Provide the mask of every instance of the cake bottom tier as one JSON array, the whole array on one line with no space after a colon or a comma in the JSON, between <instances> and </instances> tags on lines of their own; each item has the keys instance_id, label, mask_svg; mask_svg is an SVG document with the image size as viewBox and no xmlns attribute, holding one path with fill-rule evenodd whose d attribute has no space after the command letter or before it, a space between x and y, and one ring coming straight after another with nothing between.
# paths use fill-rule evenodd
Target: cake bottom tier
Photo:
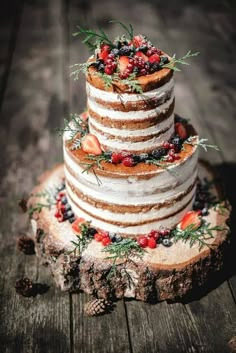
<instances>
[{"instance_id":1,"label":"cake bottom tier","mask_svg":"<svg viewBox=\"0 0 236 353\"><path fill-rule=\"evenodd\" d=\"M87 293L102 298L120 298L127 297L145 301L175 300L181 298L193 290L201 286L217 271L222 267L225 248L228 238L229 230L227 223L230 213L230 207L226 201L223 205L224 213L221 208L211 207L205 221L210 223L212 227L219 226L220 230L212 232L213 237L208 240L208 246L204 246L199 250L199 243L191 246L189 242L178 241L169 248L162 246L152 249L146 249L143 258L130 258L125 261L121 261L116 264L116 271L111 273L113 262L107 258L107 253L103 253L103 245L93 239L81 253L75 252L73 242L78 240L72 230L71 224L67 221L60 224L54 216L55 210L54 205L50 208L43 208L41 212L33 216L32 225L35 236L36 252L38 257L49 267L57 285L63 290L75 291L82 290ZM53 188L59 185L64 177L63 164L42 175L39 185L33 191L29 203L33 207L39 200L37 195L44 190ZM199 177L213 180L213 174L205 164L199 164ZM220 197L218 188L214 184L214 192Z\"/></svg>"}]
</instances>

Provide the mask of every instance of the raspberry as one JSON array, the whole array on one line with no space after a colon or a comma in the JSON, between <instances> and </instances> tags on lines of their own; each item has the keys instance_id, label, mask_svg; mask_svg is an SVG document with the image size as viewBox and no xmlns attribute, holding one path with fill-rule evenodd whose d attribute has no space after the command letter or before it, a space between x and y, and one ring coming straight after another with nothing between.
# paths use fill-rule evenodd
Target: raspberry
<instances>
[{"instance_id":1,"label":"raspberry","mask_svg":"<svg viewBox=\"0 0 236 353\"><path fill-rule=\"evenodd\" d=\"M60 210L56 210L55 214L53 215L57 218L60 218L61 217L61 213Z\"/></svg>"},{"instance_id":2,"label":"raspberry","mask_svg":"<svg viewBox=\"0 0 236 353\"><path fill-rule=\"evenodd\" d=\"M111 244L111 238L110 240L109 236L105 237L102 239L102 243L105 247L106 246L108 245Z\"/></svg>"},{"instance_id":3,"label":"raspberry","mask_svg":"<svg viewBox=\"0 0 236 353\"><path fill-rule=\"evenodd\" d=\"M99 242L101 242L103 238L101 234L100 233L96 233L94 236L94 239Z\"/></svg>"},{"instance_id":4,"label":"raspberry","mask_svg":"<svg viewBox=\"0 0 236 353\"><path fill-rule=\"evenodd\" d=\"M148 243L148 240L146 236L140 236L137 241L140 247L144 248L147 247Z\"/></svg>"},{"instance_id":5,"label":"raspberry","mask_svg":"<svg viewBox=\"0 0 236 353\"><path fill-rule=\"evenodd\" d=\"M149 232L148 237L151 238L155 239L156 241L159 237L159 235L158 231L154 230L153 230Z\"/></svg>"},{"instance_id":6,"label":"raspberry","mask_svg":"<svg viewBox=\"0 0 236 353\"><path fill-rule=\"evenodd\" d=\"M131 157L126 157L122 160L122 164L127 167L131 167L135 164L133 158Z\"/></svg>"},{"instance_id":7,"label":"raspberry","mask_svg":"<svg viewBox=\"0 0 236 353\"><path fill-rule=\"evenodd\" d=\"M148 247L154 249L152 248L156 248L156 240L153 238L149 238L148 241L148 246L147 244Z\"/></svg>"},{"instance_id":8,"label":"raspberry","mask_svg":"<svg viewBox=\"0 0 236 353\"><path fill-rule=\"evenodd\" d=\"M167 162L171 162L170 163L174 162L175 158L174 160L174 156L169 155L167 158Z\"/></svg>"},{"instance_id":9,"label":"raspberry","mask_svg":"<svg viewBox=\"0 0 236 353\"><path fill-rule=\"evenodd\" d=\"M163 148L168 149L170 148L170 143L167 141L163 143Z\"/></svg>"},{"instance_id":10,"label":"raspberry","mask_svg":"<svg viewBox=\"0 0 236 353\"><path fill-rule=\"evenodd\" d=\"M113 164L118 164L122 162L123 157L122 153L118 152L113 152L111 158L112 165Z\"/></svg>"},{"instance_id":11,"label":"raspberry","mask_svg":"<svg viewBox=\"0 0 236 353\"><path fill-rule=\"evenodd\" d=\"M173 156L173 158L175 154L175 150L174 149L170 149L168 153L169 156Z\"/></svg>"}]
</instances>

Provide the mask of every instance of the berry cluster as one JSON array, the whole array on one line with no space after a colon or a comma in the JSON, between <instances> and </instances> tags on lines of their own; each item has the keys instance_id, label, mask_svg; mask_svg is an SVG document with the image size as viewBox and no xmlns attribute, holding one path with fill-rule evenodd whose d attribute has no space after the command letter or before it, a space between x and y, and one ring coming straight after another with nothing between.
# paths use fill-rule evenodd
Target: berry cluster
<instances>
[{"instance_id":1,"label":"berry cluster","mask_svg":"<svg viewBox=\"0 0 236 353\"><path fill-rule=\"evenodd\" d=\"M136 35L130 42L123 36L117 40L114 41L113 46L106 44L101 44L96 57L96 62L91 65L96 67L98 71L110 75L118 72L120 79L127 79L133 72L137 76L150 74L161 69L162 65L169 62L169 58L163 55L162 51L153 46L151 42L141 35Z\"/></svg>"},{"instance_id":2,"label":"berry cluster","mask_svg":"<svg viewBox=\"0 0 236 353\"><path fill-rule=\"evenodd\" d=\"M173 244L170 238L171 238L171 234L169 229L162 229L160 230L152 230L148 235L144 235L140 236L139 237L137 241L140 247L144 248L148 247L149 248L156 248L158 244L161 244L167 247L169 247Z\"/></svg>"},{"instance_id":3,"label":"berry cluster","mask_svg":"<svg viewBox=\"0 0 236 353\"><path fill-rule=\"evenodd\" d=\"M71 207L68 202L65 192L65 185L63 182L62 185L57 188L56 203L56 210L54 215L58 220L58 222L63 222L67 220L69 220L70 223L73 223L75 220L75 216L72 210L71 211Z\"/></svg>"},{"instance_id":4,"label":"berry cluster","mask_svg":"<svg viewBox=\"0 0 236 353\"><path fill-rule=\"evenodd\" d=\"M209 207L210 205L215 203L216 201L216 197L212 194L211 189L212 185L206 178L201 181L199 179L197 186L196 194L195 199L193 206L194 211L195 210L201 210L202 217L208 215L209 211Z\"/></svg>"}]
</instances>

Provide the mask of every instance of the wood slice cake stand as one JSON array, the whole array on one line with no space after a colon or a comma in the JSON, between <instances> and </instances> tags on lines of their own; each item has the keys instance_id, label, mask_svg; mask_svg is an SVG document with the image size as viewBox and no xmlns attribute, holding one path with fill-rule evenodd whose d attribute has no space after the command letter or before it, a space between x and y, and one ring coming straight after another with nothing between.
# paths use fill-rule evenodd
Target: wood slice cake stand
<instances>
[{"instance_id":1,"label":"wood slice cake stand","mask_svg":"<svg viewBox=\"0 0 236 353\"><path fill-rule=\"evenodd\" d=\"M210 207L208 216L203 217L213 226L219 226L224 230L213 231L213 238L208 240L208 245L199 250L199 244L194 244L191 248L189 241L185 242L180 240L168 248L161 245L154 249L146 249L143 258L133 258L126 262L117 263L115 274L109 275L113 261L106 259L107 253L102 252L103 246L95 240L91 241L81 254L75 253L72 241L78 240L68 220L60 224L54 216L55 206L44 208L38 213L33 213L32 224L35 237L36 253L43 263L49 265L51 271L57 285L63 290L73 291L80 290L100 298L113 299L127 297L145 301L175 300L181 298L191 291L206 283L211 274L216 272L222 267L224 250L228 240L229 228L227 224L230 214L230 206L224 201L222 207ZM29 204L34 207L39 201L40 196L34 197L44 190L57 187L64 177L63 164L41 175L39 186L35 187L29 200ZM200 162L199 167L199 175L200 179L206 178L214 181L214 174L206 163ZM216 183L213 183L213 191L219 200L222 196Z\"/></svg>"}]
</instances>

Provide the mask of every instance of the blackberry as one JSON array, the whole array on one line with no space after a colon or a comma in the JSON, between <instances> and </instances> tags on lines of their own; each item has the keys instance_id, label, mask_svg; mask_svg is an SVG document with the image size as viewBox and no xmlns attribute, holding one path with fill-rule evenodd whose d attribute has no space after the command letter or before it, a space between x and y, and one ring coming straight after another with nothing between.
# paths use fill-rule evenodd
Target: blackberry
<instances>
[{"instance_id":1,"label":"blackberry","mask_svg":"<svg viewBox=\"0 0 236 353\"><path fill-rule=\"evenodd\" d=\"M70 210L64 213L64 218L63 216L64 220L67 220L71 218L72 217L74 217L74 215L73 211Z\"/></svg>"},{"instance_id":2,"label":"blackberry","mask_svg":"<svg viewBox=\"0 0 236 353\"><path fill-rule=\"evenodd\" d=\"M204 207L202 210L202 214L201 212L202 216L207 216L209 213L209 211L207 207Z\"/></svg>"},{"instance_id":3,"label":"blackberry","mask_svg":"<svg viewBox=\"0 0 236 353\"><path fill-rule=\"evenodd\" d=\"M75 221L75 217L71 217L70 219L69 217L69 222L72 223Z\"/></svg>"},{"instance_id":4,"label":"blackberry","mask_svg":"<svg viewBox=\"0 0 236 353\"><path fill-rule=\"evenodd\" d=\"M164 56L161 56L161 64L167 64L169 61L168 57Z\"/></svg>"},{"instance_id":5,"label":"blackberry","mask_svg":"<svg viewBox=\"0 0 236 353\"><path fill-rule=\"evenodd\" d=\"M162 148L159 148L159 149L152 151L151 156L152 154L152 157L156 159L160 159L162 157L166 155L166 149Z\"/></svg>"},{"instance_id":6,"label":"blackberry","mask_svg":"<svg viewBox=\"0 0 236 353\"><path fill-rule=\"evenodd\" d=\"M99 62L98 67L97 65L97 70L101 72L104 72L105 66L103 62Z\"/></svg>"},{"instance_id":7,"label":"blackberry","mask_svg":"<svg viewBox=\"0 0 236 353\"><path fill-rule=\"evenodd\" d=\"M96 229L91 227L91 228L88 229L88 235L90 236L94 236L97 232L97 230Z\"/></svg>"},{"instance_id":8,"label":"blackberry","mask_svg":"<svg viewBox=\"0 0 236 353\"><path fill-rule=\"evenodd\" d=\"M152 63L151 65L150 63L150 68L149 69L150 73L156 72L157 71L161 69L161 65L160 67L159 63Z\"/></svg>"},{"instance_id":9,"label":"blackberry","mask_svg":"<svg viewBox=\"0 0 236 353\"><path fill-rule=\"evenodd\" d=\"M65 187L65 184L62 184L56 188L57 193L58 192L62 191Z\"/></svg>"},{"instance_id":10,"label":"blackberry","mask_svg":"<svg viewBox=\"0 0 236 353\"><path fill-rule=\"evenodd\" d=\"M205 208L204 207L204 203L199 200L196 200L193 205L193 210L197 210Z\"/></svg>"},{"instance_id":11,"label":"blackberry","mask_svg":"<svg viewBox=\"0 0 236 353\"><path fill-rule=\"evenodd\" d=\"M148 153L141 153L139 156L140 162L145 162L149 157Z\"/></svg>"},{"instance_id":12,"label":"blackberry","mask_svg":"<svg viewBox=\"0 0 236 353\"><path fill-rule=\"evenodd\" d=\"M69 203L68 202L65 206L65 211L67 211L71 210L71 207Z\"/></svg>"},{"instance_id":13,"label":"blackberry","mask_svg":"<svg viewBox=\"0 0 236 353\"><path fill-rule=\"evenodd\" d=\"M136 51L140 51L144 53L146 53L148 49L147 45L141 45L140 47L136 49Z\"/></svg>"},{"instance_id":14,"label":"blackberry","mask_svg":"<svg viewBox=\"0 0 236 353\"><path fill-rule=\"evenodd\" d=\"M119 55L122 56L129 56L132 51L132 48L128 46L125 45L123 46L119 49Z\"/></svg>"},{"instance_id":15,"label":"blackberry","mask_svg":"<svg viewBox=\"0 0 236 353\"><path fill-rule=\"evenodd\" d=\"M110 159L112 155L112 152L104 152L103 154L105 158Z\"/></svg>"},{"instance_id":16,"label":"blackberry","mask_svg":"<svg viewBox=\"0 0 236 353\"><path fill-rule=\"evenodd\" d=\"M139 163L140 161L140 156L138 155L133 155L132 157L135 164Z\"/></svg>"},{"instance_id":17,"label":"blackberry","mask_svg":"<svg viewBox=\"0 0 236 353\"><path fill-rule=\"evenodd\" d=\"M174 146L175 152L178 153L181 151L182 145L182 139L177 135L175 136L171 139L171 142Z\"/></svg>"}]
</instances>

